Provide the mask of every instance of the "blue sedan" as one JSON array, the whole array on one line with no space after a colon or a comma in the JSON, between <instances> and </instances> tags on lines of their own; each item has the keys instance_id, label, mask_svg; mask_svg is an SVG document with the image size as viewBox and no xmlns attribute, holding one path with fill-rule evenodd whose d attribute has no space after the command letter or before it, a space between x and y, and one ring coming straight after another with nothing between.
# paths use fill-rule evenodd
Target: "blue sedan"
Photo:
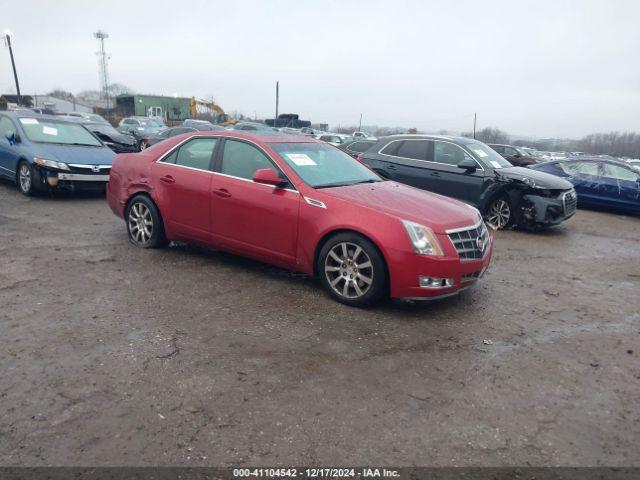
<instances>
[{"instance_id":1,"label":"blue sedan","mask_svg":"<svg viewBox=\"0 0 640 480\"><path fill-rule=\"evenodd\" d=\"M582 157L578 158L547 162L528 167L534 169L544 171L569 180L574 185L578 198L578 205L612 209L640 214L640 170L630 164L613 159Z\"/></svg>"},{"instance_id":2,"label":"blue sedan","mask_svg":"<svg viewBox=\"0 0 640 480\"><path fill-rule=\"evenodd\" d=\"M76 122L66 121L58 117L19 111L0 112L0 176L16 182L23 195L31 196L40 191L56 188L72 189L92 186L103 187L108 181L111 167L115 154L93 134Z\"/></svg>"}]
</instances>

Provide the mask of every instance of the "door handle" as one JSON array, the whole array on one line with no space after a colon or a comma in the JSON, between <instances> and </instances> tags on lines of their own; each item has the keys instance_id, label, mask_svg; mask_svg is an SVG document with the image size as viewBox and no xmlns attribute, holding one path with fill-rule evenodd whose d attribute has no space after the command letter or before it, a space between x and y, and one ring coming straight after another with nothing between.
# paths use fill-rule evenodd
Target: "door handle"
<instances>
[{"instance_id":1,"label":"door handle","mask_svg":"<svg viewBox=\"0 0 640 480\"><path fill-rule=\"evenodd\" d=\"M430 175L436 177L440 177L440 173L435 171L434 171L430 173Z\"/></svg>"},{"instance_id":2,"label":"door handle","mask_svg":"<svg viewBox=\"0 0 640 480\"><path fill-rule=\"evenodd\" d=\"M222 188L221 189L215 190L213 192L214 194L223 198L228 198L232 196L230 192L226 189Z\"/></svg>"},{"instance_id":3,"label":"door handle","mask_svg":"<svg viewBox=\"0 0 640 480\"><path fill-rule=\"evenodd\" d=\"M166 175L161 177L160 176L160 181L161 181L165 183L171 184L175 183L175 179L170 175Z\"/></svg>"}]
</instances>

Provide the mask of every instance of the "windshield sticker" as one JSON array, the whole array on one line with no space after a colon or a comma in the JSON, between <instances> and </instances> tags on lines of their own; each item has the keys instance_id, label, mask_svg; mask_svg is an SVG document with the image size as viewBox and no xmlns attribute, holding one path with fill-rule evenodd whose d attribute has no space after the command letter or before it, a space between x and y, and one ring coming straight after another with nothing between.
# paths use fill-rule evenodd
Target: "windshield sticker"
<instances>
[{"instance_id":1,"label":"windshield sticker","mask_svg":"<svg viewBox=\"0 0 640 480\"><path fill-rule=\"evenodd\" d=\"M490 162L493 167L496 168L502 168L502 166L499 162L491 160Z\"/></svg>"},{"instance_id":2,"label":"windshield sticker","mask_svg":"<svg viewBox=\"0 0 640 480\"><path fill-rule=\"evenodd\" d=\"M43 126L42 131L43 134L51 135L53 136L57 136L58 134L58 129L56 128L51 127L47 126Z\"/></svg>"},{"instance_id":3,"label":"windshield sticker","mask_svg":"<svg viewBox=\"0 0 640 480\"><path fill-rule=\"evenodd\" d=\"M488 154L481 149L474 149L474 151L479 157L483 158L488 156Z\"/></svg>"},{"instance_id":4,"label":"windshield sticker","mask_svg":"<svg viewBox=\"0 0 640 480\"><path fill-rule=\"evenodd\" d=\"M33 118L20 118L20 122L24 125L30 125L37 124L39 123L37 119Z\"/></svg>"},{"instance_id":5,"label":"windshield sticker","mask_svg":"<svg viewBox=\"0 0 640 480\"><path fill-rule=\"evenodd\" d=\"M317 164L309 157L305 154L286 154L288 158L292 161L298 166L316 166Z\"/></svg>"}]
</instances>

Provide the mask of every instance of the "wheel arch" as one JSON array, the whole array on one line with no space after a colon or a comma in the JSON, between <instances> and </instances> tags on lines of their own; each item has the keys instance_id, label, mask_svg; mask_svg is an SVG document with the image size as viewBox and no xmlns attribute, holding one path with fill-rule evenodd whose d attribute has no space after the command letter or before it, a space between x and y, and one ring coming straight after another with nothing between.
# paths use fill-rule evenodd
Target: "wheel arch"
<instances>
[{"instance_id":1,"label":"wheel arch","mask_svg":"<svg viewBox=\"0 0 640 480\"><path fill-rule=\"evenodd\" d=\"M361 236L371 242L378 251L383 259L387 280L389 280L389 274L388 259L383 249L378 241L366 233L353 228L342 227L333 229L326 232L324 234L317 243L314 251L313 260L313 275L317 277L318 273L317 266L320 252L327 241L334 236L343 233L355 234Z\"/></svg>"}]
</instances>

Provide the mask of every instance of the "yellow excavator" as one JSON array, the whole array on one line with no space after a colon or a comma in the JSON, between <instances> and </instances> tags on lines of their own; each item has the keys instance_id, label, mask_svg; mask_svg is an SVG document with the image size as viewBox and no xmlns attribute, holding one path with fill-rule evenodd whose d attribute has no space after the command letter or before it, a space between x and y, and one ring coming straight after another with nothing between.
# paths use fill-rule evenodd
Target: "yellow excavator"
<instances>
[{"instance_id":1,"label":"yellow excavator","mask_svg":"<svg viewBox=\"0 0 640 480\"><path fill-rule=\"evenodd\" d=\"M214 102L208 102L203 100L199 100L192 96L190 103L191 118L196 119L203 116L213 117L216 124L223 126L227 126L235 124L237 120L225 113L223 109Z\"/></svg>"}]
</instances>

